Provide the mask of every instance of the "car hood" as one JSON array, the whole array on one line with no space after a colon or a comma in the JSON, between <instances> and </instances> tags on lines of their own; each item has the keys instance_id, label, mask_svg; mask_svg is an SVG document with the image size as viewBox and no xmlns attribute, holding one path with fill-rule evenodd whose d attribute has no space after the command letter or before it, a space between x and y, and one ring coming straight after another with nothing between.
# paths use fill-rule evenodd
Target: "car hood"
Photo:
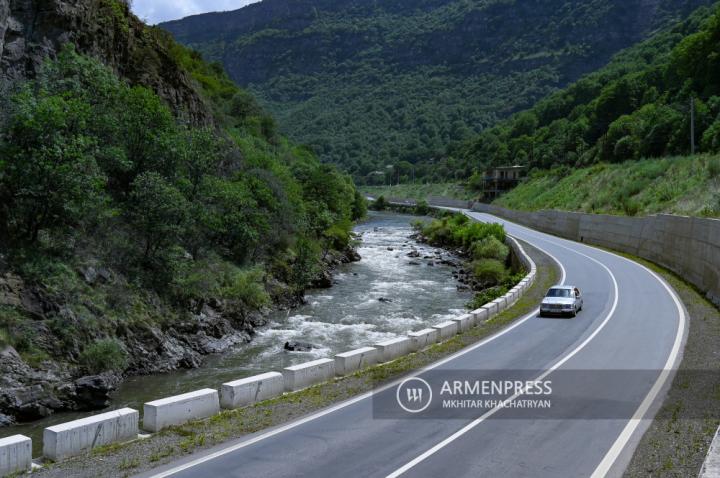
<instances>
[{"instance_id":1,"label":"car hood","mask_svg":"<svg viewBox=\"0 0 720 478\"><path fill-rule=\"evenodd\" d=\"M542 303L545 304L570 304L570 305L574 304L574 300L573 298L551 297L547 297L543 299Z\"/></svg>"}]
</instances>

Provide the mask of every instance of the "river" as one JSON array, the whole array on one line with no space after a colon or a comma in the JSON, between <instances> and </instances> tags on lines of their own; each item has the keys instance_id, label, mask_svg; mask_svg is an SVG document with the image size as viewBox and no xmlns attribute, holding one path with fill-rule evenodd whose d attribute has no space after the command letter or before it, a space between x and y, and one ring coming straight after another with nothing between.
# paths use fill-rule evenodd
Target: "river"
<instances>
[{"instance_id":1,"label":"river","mask_svg":"<svg viewBox=\"0 0 720 478\"><path fill-rule=\"evenodd\" d=\"M259 329L251 342L222 355L208 357L200 368L158 375L132 377L124 381L114 396L110 409L129 407L141 410L144 402L203 388L218 388L221 383L336 354L402 335L412 330L418 330L462 314L472 294L457 290L451 267L423 256L448 255L443 251L411 240L412 223L417 217L381 212L371 212L366 220L355 227L355 232L362 237L358 248L362 261L341 266L334 275L335 284L329 289L307 291L306 304L292 310L274 313L266 326ZM21 433L33 438L34 456L41 452L42 428L89 415L84 413L59 413L35 422L0 429L0 437ZM311 352L288 352L283 349L284 342L297 339L317 346ZM414 246L420 253L420 258L412 259L407 256Z\"/></svg>"}]
</instances>

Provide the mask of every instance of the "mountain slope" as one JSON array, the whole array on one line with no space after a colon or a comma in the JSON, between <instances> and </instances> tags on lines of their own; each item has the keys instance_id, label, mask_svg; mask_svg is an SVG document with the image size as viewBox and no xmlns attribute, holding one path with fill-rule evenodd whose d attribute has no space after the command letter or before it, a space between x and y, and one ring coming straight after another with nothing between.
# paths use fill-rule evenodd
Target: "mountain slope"
<instances>
[{"instance_id":1,"label":"mountain slope","mask_svg":"<svg viewBox=\"0 0 720 478\"><path fill-rule=\"evenodd\" d=\"M340 164L366 182L385 181L384 176L371 173L399 161L415 162L442 157L446 146L467 138L606 63L614 53L642 39L655 30L684 16L706 0L604 0L582 1L552 0L416 0L392 1L267 0L234 12L205 14L163 24L178 40L199 50L209 59L222 62L235 82L257 92L292 138L310 145L325 159Z\"/></svg>"},{"instance_id":2,"label":"mountain slope","mask_svg":"<svg viewBox=\"0 0 720 478\"><path fill-rule=\"evenodd\" d=\"M695 152L720 153L720 88L717 81L720 71L720 11L719 6L700 8L685 21L621 53L607 66L585 77L569 87L544 99L530 109L492 127L453 152L452 169L468 177L474 171L481 172L488 166L515 162L542 169L563 165L567 167L687 154L691 153L691 100L694 108Z\"/></svg>"},{"instance_id":3,"label":"mountain slope","mask_svg":"<svg viewBox=\"0 0 720 478\"><path fill-rule=\"evenodd\" d=\"M250 339L256 325L263 324L270 307L289 307L301 300L303 292L318 276L327 280L330 265L354 258L348 249L352 222L363 214L364 200L358 195L350 178L278 134L273 120L248 93L235 86L220 67L206 64L199 55L174 42L167 32L144 25L119 0L14 0L9 4L0 0L0 56L3 93L0 97L0 426L42 418L57 411L97 409L106 406L108 395L124 375L153 373L200 365L203 355L218 353Z\"/></svg>"}]
</instances>

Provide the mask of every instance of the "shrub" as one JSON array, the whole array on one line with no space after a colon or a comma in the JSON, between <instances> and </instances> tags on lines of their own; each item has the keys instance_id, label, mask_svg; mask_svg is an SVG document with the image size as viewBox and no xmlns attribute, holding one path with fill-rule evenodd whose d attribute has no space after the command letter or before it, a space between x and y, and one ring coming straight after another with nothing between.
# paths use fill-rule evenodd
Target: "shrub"
<instances>
[{"instance_id":1,"label":"shrub","mask_svg":"<svg viewBox=\"0 0 720 478\"><path fill-rule=\"evenodd\" d=\"M419 215L426 215L430 213L430 208L427 202L423 200L419 200L421 201L418 201L415 207L415 213Z\"/></svg>"},{"instance_id":2,"label":"shrub","mask_svg":"<svg viewBox=\"0 0 720 478\"><path fill-rule=\"evenodd\" d=\"M475 259L494 259L503 262L507 259L509 252L509 248L494 236L491 236L472 244L471 253Z\"/></svg>"},{"instance_id":3,"label":"shrub","mask_svg":"<svg viewBox=\"0 0 720 478\"><path fill-rule=\"evenodd\" d=\"M474 297L466 306L468 309L473 310L477 309L490 302L504 295L508 290L508 288L504 286L498 286L496 287L492 287L477 293Z\"/></svg>"},{"instance_id":4,"label":"shrub","mask_svg":"<svg viewBox=\"0 0 720 478\"><path fill-rule=\"evenodd\" d=\"M497 285L504 281L507 275L507 272L504 264L497 260L493 259L481 259L473 262L472 267L473 272L479 281L485 286Z\"/></svg>"},{"instance_id":5,"label":"shrub","mask_svg":"<svg viewBox=\"0 0 720 478\"><path fill-rule=\"evenodd\" d=\"M221 294L224 298L235 301L252 310L256 310L266 305L270 302L270 298L263 284L264 272L257 268L237 271L231 274L227 279L226 285L221 290Z\"/></svg>"},{"instance_id":6,"label":"shrub","mask_svg":"<svg viewBox=\"0 0 720 478\"><path fill-rule=\"evenodd\" d=\"M376 199L372 204L371 209L378 211L382 211L386 209L388 205L388 204L385 198L382 195Z\"/></svg>"},{"instance_id":7,"label":"shrub","mask_svg":"<svg viewBox=\"0 0 720 478\"><path fill-rule=\"evenodd\" d=\"M102 339L94 342L84 349L79 358L79 363L91 373L100 373L110 371L122 371L127 367L128 361L127 353L123 348L119 341L112 339Z\"/></svg>"}]
</instances>

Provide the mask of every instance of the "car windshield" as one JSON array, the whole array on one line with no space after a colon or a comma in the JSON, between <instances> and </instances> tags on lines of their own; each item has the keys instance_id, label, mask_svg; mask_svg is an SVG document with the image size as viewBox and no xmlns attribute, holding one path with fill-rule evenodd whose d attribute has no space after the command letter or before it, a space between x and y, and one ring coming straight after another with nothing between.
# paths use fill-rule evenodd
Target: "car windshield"
<instances>
[{"instance_id":1,"label":"car windshield","mask_svg":"<svg viewBox=\"0 0 720 478\"><path fill-rule=\"evenodd\" d=\"M569 289L563 289L555 288L549 290L546 297L571 297L571 290Z\"/></svg>"}]
</instances>

